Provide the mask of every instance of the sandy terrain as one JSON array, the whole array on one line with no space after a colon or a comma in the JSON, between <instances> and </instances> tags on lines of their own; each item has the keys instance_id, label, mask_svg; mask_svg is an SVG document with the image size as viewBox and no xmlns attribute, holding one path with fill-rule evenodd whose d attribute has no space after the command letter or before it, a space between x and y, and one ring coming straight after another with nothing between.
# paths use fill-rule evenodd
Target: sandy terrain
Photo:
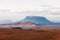
<instances>
[{"instance_id":1,"label":"sandy terrain","mask_svg":"<svg viewBox=\"0 0 60 40\"><path fill-rule=\"evenodd\" d=\"M48 31L38 30L22 30L10 29L0 29L0 40L60 40L60 30L54 30L50 31L52 30Z\"/></svg>"}]
</instances>

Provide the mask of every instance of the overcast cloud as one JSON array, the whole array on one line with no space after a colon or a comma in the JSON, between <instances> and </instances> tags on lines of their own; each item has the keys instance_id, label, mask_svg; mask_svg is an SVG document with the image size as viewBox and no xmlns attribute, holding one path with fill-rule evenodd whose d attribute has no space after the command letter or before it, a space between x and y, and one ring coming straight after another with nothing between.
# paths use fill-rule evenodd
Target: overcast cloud
<instances>
[{"instance_id":1,"label":"overcast cloud","mask_svg":"<svg viewBox=\"0 0 60 40\"><path fill-rule=\"evenodd\" d=\"M43 16L52 21L59 22L60 22L60 0L0 0L0 21L5 20L10 20L17 21L22 19L26 17L27 16Z\"/></svg>"}]
</instances>

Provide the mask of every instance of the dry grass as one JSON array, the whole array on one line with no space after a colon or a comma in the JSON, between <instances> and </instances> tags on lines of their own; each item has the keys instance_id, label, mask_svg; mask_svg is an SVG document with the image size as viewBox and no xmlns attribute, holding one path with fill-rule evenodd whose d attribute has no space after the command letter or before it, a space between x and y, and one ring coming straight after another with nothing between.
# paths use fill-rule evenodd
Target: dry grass
<instances>
[{"instance_id":1,"label":"dry grass","mask_svg":"<svg viewBox=\"0 0 60 40\"><path fill-rule=\"evenodd\" d=\"M40 31L34 30L20 30L8 29L0 29L0 40L60 40L60 31L46 31L38 30Z\"/></svg>"}]
</instances>

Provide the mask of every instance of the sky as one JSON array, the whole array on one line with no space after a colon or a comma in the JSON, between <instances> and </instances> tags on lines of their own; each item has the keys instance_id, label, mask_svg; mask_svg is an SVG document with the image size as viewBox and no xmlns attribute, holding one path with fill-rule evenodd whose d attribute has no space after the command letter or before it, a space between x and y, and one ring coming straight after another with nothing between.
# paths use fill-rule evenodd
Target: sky
<instances>
[{"instance_id":1,"label":"sky","mask_svg":"<svg viewBox=\"0 0 60 40\"><path fill-rule=\"evenodd\" d=\"M22 19L26 17L27 16L43 16L47 18L49 20L55 22L60 22L60 0L0 0L0 21L9 20L15 21L14 22Z\"/></svg>"}]
</instances>

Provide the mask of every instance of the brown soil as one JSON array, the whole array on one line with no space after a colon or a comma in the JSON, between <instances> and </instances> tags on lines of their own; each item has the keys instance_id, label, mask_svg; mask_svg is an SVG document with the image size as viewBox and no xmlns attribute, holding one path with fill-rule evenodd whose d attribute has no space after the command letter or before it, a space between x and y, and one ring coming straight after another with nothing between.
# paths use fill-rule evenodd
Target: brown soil
<instances>
[{"instance_id":1,"label":"brown soil","mask_svg":"<svg viewBox=\"0 0 60 40\"><path fill-rule=\"evenodd\" d=\"M13 29L15 30L11 29L0 29L0 40L60 40L60 31L56 30L58 31L46 31L38 30L40 31L36 30L17 30Z\"/></svg>"}]
</instances>

